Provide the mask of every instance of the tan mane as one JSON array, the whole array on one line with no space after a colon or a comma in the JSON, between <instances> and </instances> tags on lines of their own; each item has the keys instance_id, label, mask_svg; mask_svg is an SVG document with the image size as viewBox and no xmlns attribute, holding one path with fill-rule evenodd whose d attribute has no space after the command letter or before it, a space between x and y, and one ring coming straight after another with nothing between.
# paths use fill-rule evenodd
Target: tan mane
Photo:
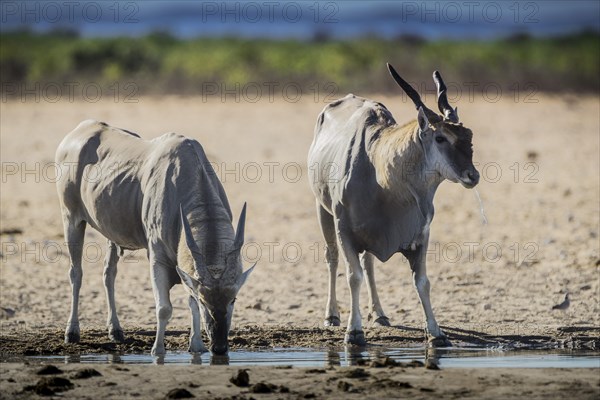
<instances>
[{"instance_id":1,"label":"tan mane","mask_svg":"<svg viewBox=\"0 0 600 400\"><path fill-rule=\"evenodd\" d=\"M371 159L375 167L377 175L377 180L382 187L390 187L398 177L397 167L404 168L408 168L418 162L422 154L418 149L418 136L419 128L417 120L412 120L401 126L393 125L383 130L374 144L371 149Z\"/></svg>"}]
</instances>

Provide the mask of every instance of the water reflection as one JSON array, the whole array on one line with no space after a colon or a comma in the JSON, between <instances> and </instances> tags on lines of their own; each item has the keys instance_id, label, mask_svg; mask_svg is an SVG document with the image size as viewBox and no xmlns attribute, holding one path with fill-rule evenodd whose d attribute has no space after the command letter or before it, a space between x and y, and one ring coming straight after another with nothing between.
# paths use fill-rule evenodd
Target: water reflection
<instances>
[{"instance_id":1,"label":"water reflection","mask_svg":"<svg viewBox=\"0 0 600 400\"><path fill-rule=\"evenodd\" d=\"M160 355L158 356L154 356L153 364L156 365L164 365L165 360L165 356L164 355Z\"/></svg>"},{"instance_id":2,"label":"water reflection","mask_svg":"<svg viewBox=\"0 0 600 400\"><path fill-rule=\"evenodd\" d=\"M500 350L496 348L447 348L443 349L431 348L390 348L373 346L365 349L353 347L312 349L308 348L277 348L267 351L235 350L224 356L205 354L203 359L201 354L191 354L187 352L169 352L165 355L155 357L147 353L141 354L133 354L129 353L79 354L40 356L25 356L0 354L0 362L24 362L28 361L45 362L116 364L130 364L227 365L249 366L254 365L290 365L298 367L322 367L327 366L342 367L368 364L370 360L390 358L396 361L407 362L418 360L430 365L435 364L443 368L463 367L474 368L513 368L517 367L546 368L552 367L573 368L600 368L600 353L596 351L564 350L559 349L547 350Z\"/></svg>"},{"instance_id":3,"label":"water reflection","mask_svg":"<svg viewBox=\"0 0 600 400\"><path fill-rule=\"evenodd\" d=\"M333 349L328 349L327 353L326 364L328 366L341 366L341 360L340 355L338 351Z\"/></svg>"},{"instance_id":4,"label":"water reflection","mask_svg":"<svg viewBox=\"0 0 600 400\"><path fill-rule=\"evenodd\" d=\"M229 355L228 354L222 355L216 355L212 354L210 360L210 365L229 365L230 359Z\"/></svg>"},{"instance_id":5,"label":"water reflection","mask_svg":"<svg viewBox=\"0 0 600 400\"><path fill-rule=\"evenodd\" d=\"M192 353L190 361L190 364L195 365L202 365L202 354L200 353Z\"/></svg>"},{"instance_id":6,"label":"water reflection","mask_svg":"<svg viewBox=\"0 0 600 400\"><path fill-rule=\"evenodd\" d=\"M117 353L110 353L108 359L108 363L113 364L119 364L123 363L123 361L121 355Z\"/></svg>"},{"instance_id":7,"label":"water reflection","mask_svg":"<svg viewBox=\"0 0 600 400\"><path fill-rule=\"evenodd\" d=\"M425 350L425 367L429 369L440 369L440 359L442 356L443 352L444 351L436 348L427 347Z\"/></svg>"},{"instance_id":8,"label":"water reflection","mask_svg":"<svg viewBox=\"0 0 600 400\"><path fill-rule=\"evenodd\" d=\"M345 346L345 360L347 365L353 366L360 365L364 365L368 359L369 354L366 352L364 347L350 346Z\"/></svg>"},{"instance_id":9,"label":"water reflection","mask_svg":"<svg viewBox=\"0 0 600 400\"><path fill-rule=\"evenodd\" d=\"M439 367L439 362L445 350L441 349L428 347L425 350L425 359L426 363L434 364Z\"/></svg>"},{"instance_id":10,"label":"water reflection","mask_svg":"<svg viewBox=\"0 0 600 400\"><path fill-rule=\"evenodd\" d=\"M80 354L70 354L66 356L65 357L65 362L66 364L71 363L79 363L81 362L81 358Z\"/></svg>"},{"instance_id":11,"label":"water reflection","mask_svg":"<svg viewBox=\"0 0 600 400\"><path fill-rule=\"evenodd\" d=\"M384 351L380 348L375 348L370 354L370 358L373 359L381 359L386 357L387 356Z\"/></svg>"}]
</instances>

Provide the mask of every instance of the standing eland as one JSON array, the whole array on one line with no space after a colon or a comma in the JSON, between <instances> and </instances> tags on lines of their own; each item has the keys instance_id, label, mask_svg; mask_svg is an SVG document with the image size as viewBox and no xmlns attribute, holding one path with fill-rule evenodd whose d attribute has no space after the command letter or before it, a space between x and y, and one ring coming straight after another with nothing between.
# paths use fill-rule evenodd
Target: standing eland
<instances>
[{"instance_id":1,"label":"standing eland","mask_svg":"<svg viewBox=\"0 0 600 400\"><path fill-rule=\"evenodd\" d=\"M432 75L438 90L438 107L443 115L439 115L426 107L417 92L388 64L388 68L393 78L412 100L418 111L417 119L399 127L392 115L383 104L350 94L326 106L318 118L313 142L308 154L308 167L312 172L310 184L316 198L317 214L326 244L326 256L329 272L329 289L325 318L325 326L339 326L340 318L336 298L336 276L339 253L346 265L347 279L351 294L351 309L345 339L347 344L364 345L365 341L359 305L359 293L364 271L367 278L370 307L369 317L375 325L390 326L389 320L383 311L376 289L373 266L373 255L383 262L399 251L408 259L412 271L414 284L424 311L426 322L426 336L431 346L446 346L450 343L436 321L430 301L430 284L426 274L426 255L429 238L429 227L434 214L433 198L439 184L446 179L472 189L479 182L479 174L472 162L472 131L459 123L457 111L448 104L445 84L437 71Z\"/></svg>"},{"instance_id":2,"label":"standing eland","mask_svg":"<svg viewBox=\"0 0 600 400\"><path fill-rule=\"evenodd\" d=\"M165 354L164 337L166 326L172 314L169 292L173 285L182 282L188 294L192 319L189 352L207 352L201 336L201 312L212 353L223 354L228 351L228 336L236 295L254 267L244 272L240 252L243 244L246 205L242 210L235 233L232 224L232 215L226 194L200 144L196 141L171 132L150 141L142 140L137 134L109 126L102 122L89 120L83 122L64 138L56 151L56 162L61 174L57 184L67 245L70 257L70 278L72 289L71 311L65 334L65 343L77 343L80 338L78 303L82 277L81 263L85 229L87 223L108 239L108 248L104 268L104 282L108 307L108 333L112 341L121 342L125 339L116 312L114 286L118 261L124 250L147 249L156 308L157 328L152 355Z\"/></svg>"}]
</instances>

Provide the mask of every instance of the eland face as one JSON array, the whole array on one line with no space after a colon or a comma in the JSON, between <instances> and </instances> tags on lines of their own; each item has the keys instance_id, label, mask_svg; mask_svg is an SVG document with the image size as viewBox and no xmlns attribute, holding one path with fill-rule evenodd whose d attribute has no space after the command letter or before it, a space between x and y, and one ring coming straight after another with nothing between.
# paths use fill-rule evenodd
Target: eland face
<instances>
[{"instance_id":1,"label":"eland face","mask_svg":"<svg viewBox=\"0 0 600 400\"><path fill-rule=\"evenodd\" d=\"M210 342L210 348L212 352L219 355L224 354L228 351L228 335L230 328L236 297L241 285L239 286L233 286L221 287L213 289L206 287L200 287L197 297L200 309L205 326L205 330Z\"/></svg>"},{"instance_id":2,"label":"eland face","mask_svg":"<svg viewBox=\"0 0 600 400\"><path fill-rule=\"evenodd\" d=\"M236 296L255 266L243 272L240 250L243 244L243 236L245 216L245 205L239 221L235 240L232 247L225 251L220 251L217 247L212 249L211 265L206 265L206 259L193 236L191 228L185 216L181 210L182 231L178 253L178 263L177 270L186 290L196 302L203 319L205 331L210 341L210 350L215 354L225 354L228 350L228 334L230 330ZM209 253L205 247L204 252Z\"/></svg>"},{"instance_id":3,"label":"eland face","mask_svg":"<svg viewBox=\"0 0 600 400\"><path fill-rule=\"evenodd\" d=\"M202 284L200 280L189 276L182 279L188 292L197 302L204 324L204 328L210 343L210 350L215 354L222 355L228 351L228 334L230 330L236 296L251 270L240 274L236 282L230 285L222 284L211 287ZM179 269L180 276L188 274L182 270Z\"/></svg>"},{"instance_id":4,"label":"eland face","mask_svg":"<svg viewBox=\"0 0 600 400\"><path fill-rule=\"evenodd\" d=\"M462 125L459 121L458 110L450 106L447 96L447 88L439 72L434 70L433 79L437 88L439 114L428 108L422 101L418 93L395 70L389 63L388 68L390 73L398 85L404 90L414 103L418 111L419 138L424 147L427 156L426 164L427 172L436 171L444 178L456 183L460 182L465 188L472 188L479 183L479 174L472 162L472 131Z\"/></svg>"},{"instance_id":5,"label":"eland face","mask_svg":"<svg viewBox=\"0 0 600 400\"><path fill-rule=\"evenodd\" d=\"M419 135L424 145L428 161L428 169L436 171L444 178L456 183L460 183L466 188L473 188L478 184L480 175L473 164L472 131L461 124L443 120L433 124L422 122L422 118L426 119L425 115L420 113L419 118L419 123L421 131Z\"/></svg>"}]
</instances>

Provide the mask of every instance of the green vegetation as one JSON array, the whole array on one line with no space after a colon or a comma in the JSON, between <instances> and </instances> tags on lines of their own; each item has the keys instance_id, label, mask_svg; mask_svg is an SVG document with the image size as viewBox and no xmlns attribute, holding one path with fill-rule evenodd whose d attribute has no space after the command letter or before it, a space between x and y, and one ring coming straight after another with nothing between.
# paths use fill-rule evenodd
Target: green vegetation
<instances>
[{"instance_id":1,"label":"green vegetation","mask_svg":"<svg viewBox=\"0 0 600 400\"><path fill-rule=\"evenodd\" d=\"M439 69L449 82L482 86L491 82L507 89L523 88L527 84L533 84L538 91L581 91L598 93L600 86L600 36L593 32L558 38L533 38L522 35L495 41L425 41L419 38L405 37L394 40L367 38L348 41L295 41L251 40L236 38L203 38L188 40L175 39L167 34L158 33L139 38L82 38L63 32L51 34L11 33L2 35L0 41L0 65L2 90L6 92L7 84L19 84L33 87L36 83L93 82L104 84L135 81L141 93L173 93L190 94L201 93L203 82L215 82L225 85L271 82L285 83L294 82L305 88L318 86L322 91L326 83L333 82L341 92L367 92L396 90L385 70L385 62L390 61L407 79L433 85L428 79L434 69Z\"/></svg>"}]
</instances>

